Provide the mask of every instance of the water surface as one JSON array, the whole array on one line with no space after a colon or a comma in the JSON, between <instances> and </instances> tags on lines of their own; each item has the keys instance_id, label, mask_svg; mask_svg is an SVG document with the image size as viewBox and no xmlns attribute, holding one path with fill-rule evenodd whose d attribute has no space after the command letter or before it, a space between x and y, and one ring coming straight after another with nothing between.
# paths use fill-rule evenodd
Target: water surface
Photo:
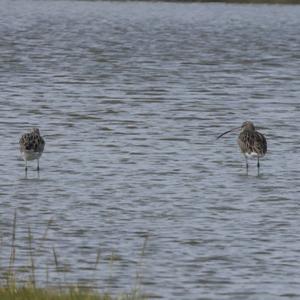
<instances>
[{"instance_id":1,"label":"water surface","mask_svg":"<svg viewBox=\"0 0 300 300\"><path fill-rule=\"evenodd\" d=\"M299 126L300 110L300 6L286 6L120 2L42 1L1 1L0 22L0 107L1 111L0 202L2 244L1 265L7 265L10 252L13 213L17 210L17 266L28 265L28 225L33 233L38 279L45 284L48 265L50 283L86 282L106 291L117 294L137 286L144 292L163 299L290 299L300 297L300 223ZM248 176L233 133L216 142L216 136L246 120L252 120L268 140L268 154L261 162L261 171L258 177L255 161L251 162ZM40 163L41 170L38 175L32 162L26 177L18 148L19 136L34 126L38 126L46 141L45 151ZM57 253L60 271L54 266L53 247ZM51 219L46 242L42 238ZM100 254L99 267L95 264L98 250ZM148 242L142 255L145 237Z\"/></svg>"}]
</instances>

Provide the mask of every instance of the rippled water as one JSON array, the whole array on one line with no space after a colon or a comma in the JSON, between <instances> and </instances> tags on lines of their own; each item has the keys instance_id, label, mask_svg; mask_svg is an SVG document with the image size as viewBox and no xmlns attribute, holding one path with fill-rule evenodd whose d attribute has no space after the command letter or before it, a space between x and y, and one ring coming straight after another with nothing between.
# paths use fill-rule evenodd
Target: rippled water
<instances>
[{"instance_id":1,"label":"rippled water","mask_svg":"<svg viewBox=\"0 0 300 300\"><path fill-rule=\"evenodd\" d=\"M28 228L30 224L37 256L36 266L40 281L46 281L45 268L49 269L49 282L87 282L112 293L128 291L137 285L146 293L165 299L286 299L300 297L300 173L299 153L300 127L300 6L285 6L119 2L23 1L1 1L0 20L0 95L1 123L0 224L2 239L1 264L7 266L14 211L17 210L17 265L28 264ZM261 165L261 174L257 176L255 161L251 163L248 176L233 133L217 141L216 136L246 120L252 120L267 138L269 150ZM33 126L38 126L47 141L39 175L35 170L35 163L31 163L26 178L18 147L19 136ZM53 256L53 246L57 253L59 266L66 272L57 272ZM100 254L99 267L95 265L98 250ZM50 219L46 240L42 239Z\"/></svg>"}]
</instances>

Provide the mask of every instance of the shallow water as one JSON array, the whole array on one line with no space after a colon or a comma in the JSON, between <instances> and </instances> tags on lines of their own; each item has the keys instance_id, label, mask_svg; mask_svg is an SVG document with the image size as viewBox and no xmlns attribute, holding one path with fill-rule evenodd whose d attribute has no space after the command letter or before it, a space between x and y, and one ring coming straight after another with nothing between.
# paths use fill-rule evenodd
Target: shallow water
<instances>
[{"instance_id":1,"label":"shallow water","mask_svg":"<svg viewBox=\"0 0 300 300\"><path fill-rule=\"evenodd\" d=\"M137 286L144 292L163 299L287 299L300 297L300 201L299 147L300 131L300 6L286 6L117 2L43 1L1 1L0 20L0 94L1 124L0 225L2 237L1 266L8 265L14 211L17 210L17 266L28 265L28 226L31 226L36 256L36 265L39 281L45 283L48 267L50 283L86 282L111 293L119 293ZM257 177L256 162L252 161L247 176L243 159L239 152L234 133L216 141L216 136L246 120L252 120L268 140L268 153L261 163L261 172ZM35 171L35 162L30 163L27 177L24 172L24 163L19 156L18 143L20 135L34 126L38 126L46 141L45 151L40 162L41 170L39 174ZM53 246L58 256L58 269L54 263ZM95 264L98 250L100 254L99 266Z\"/></svg>"}]
</instances>

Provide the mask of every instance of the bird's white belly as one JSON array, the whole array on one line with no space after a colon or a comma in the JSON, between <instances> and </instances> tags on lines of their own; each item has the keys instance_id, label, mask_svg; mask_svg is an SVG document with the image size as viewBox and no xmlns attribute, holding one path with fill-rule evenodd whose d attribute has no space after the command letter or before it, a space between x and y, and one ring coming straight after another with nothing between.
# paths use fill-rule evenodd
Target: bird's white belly
<instances>
[{"instance_id":1,"label":"bird's white belly","mask_svg":"<svg viewBox=\"0 0 300 300\"><path fill-rule=\"evenodd\" d=\"M27 151L23 151L22 153L21 151L21 155L23 159L23 160L28 161L38 159L41 157L42 153L42 152Z\"/></svg>"},{"instance_id":2,"label":"bird's white belly","mask_svg":"<svg viewBox=\"0 0 300 300\"><path fill-rule=\"evenodd\" d=\"M259 155L259 154L255 152L250 152L252 153L244 153L247 158L253 158L262 157L265 155Z\"/></svg>"}]
</instances>

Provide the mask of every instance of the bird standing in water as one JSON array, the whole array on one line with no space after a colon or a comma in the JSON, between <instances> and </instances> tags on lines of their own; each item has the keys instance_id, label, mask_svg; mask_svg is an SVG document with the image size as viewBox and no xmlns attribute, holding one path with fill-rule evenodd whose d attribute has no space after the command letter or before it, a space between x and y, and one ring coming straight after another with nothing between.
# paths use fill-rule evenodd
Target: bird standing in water
<instances>
[{"instance_id":1,"label":"bird standing in water","mask_svg":"<svg viewBox=\"0 0 300 300\"><path fill-rule=\"evenodd\" d=\"M38 128L32 128L31 132L23 134L19 141L20 147L21 156L25 162L25 171L27 171L27 161L33 160L37 159L37 171L39 171L39 159L41 156L43 152L45 144L45 142L42 136L41 136Z\"/></svg>"},{"instance_id":2,"label":"bird standing in water","mask_svg":"<svg viewBox=\"0 0 300 300\"><path fill-rule=\"evenodd\" d=\"M251 121L246 121L241 126L232 129L223 133L217 137L217 139L230 132L239 129L241 130L238 139L238 143L241 151L245 157L247 171L248 169L248 158L257 158L257 165L258 171L260 167L260 163L259 159L265 155L267 151L267 142L265 136L256 130L254 125Z\"/></svg>"}]
</instances>

